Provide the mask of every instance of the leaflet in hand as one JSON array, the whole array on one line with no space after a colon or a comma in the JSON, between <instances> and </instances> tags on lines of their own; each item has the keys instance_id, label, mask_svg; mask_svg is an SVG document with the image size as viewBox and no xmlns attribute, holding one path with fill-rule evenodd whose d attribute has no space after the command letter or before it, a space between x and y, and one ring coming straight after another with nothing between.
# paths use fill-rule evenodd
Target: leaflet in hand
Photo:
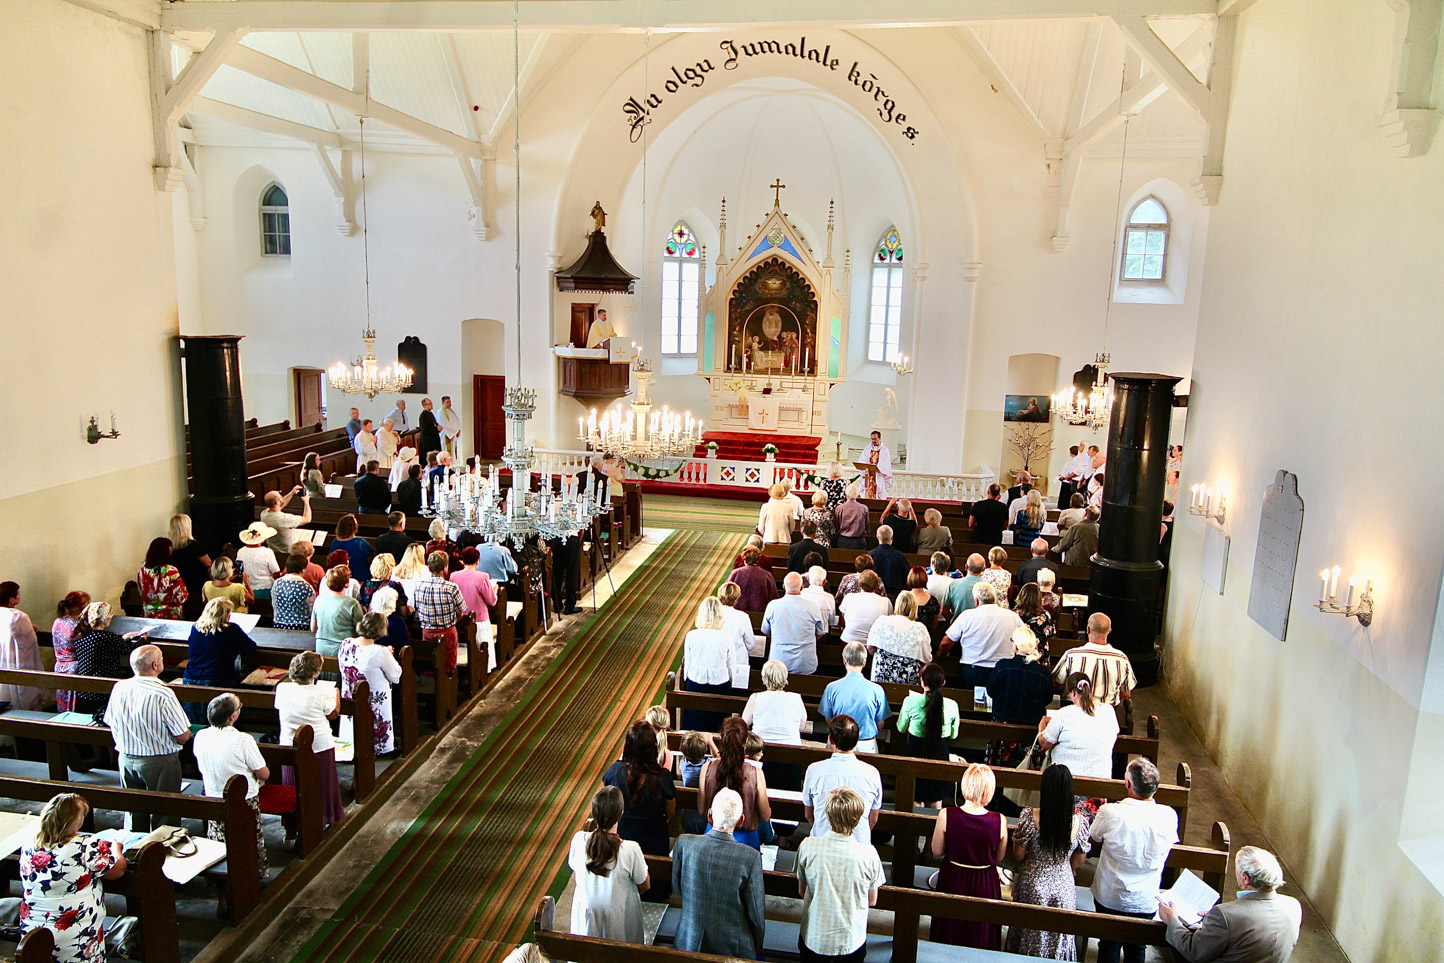
<instances>
[{"instance_id":1,"label":"leaflet in hand","mask_svg":"<svg viewBox=\"0 0 1444 963\"><path fill-rule=\"evenodd\" d=\"M1220 900L1220 895L1190 871L1182 870L1170 889L1161 891L1158 898L1160 902L1172 903L1182 922L1189 927L1197 926L1203 917ZM1160 918L1155 914L1155 919Z\"/></svg>"}]
</instances>

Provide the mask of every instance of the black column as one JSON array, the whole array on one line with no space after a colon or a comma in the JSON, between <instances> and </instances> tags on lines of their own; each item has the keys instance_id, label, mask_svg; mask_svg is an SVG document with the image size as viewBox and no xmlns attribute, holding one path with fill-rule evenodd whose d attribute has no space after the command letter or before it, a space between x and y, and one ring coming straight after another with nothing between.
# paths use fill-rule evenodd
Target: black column
<instances>
[{"instance_id":1,"label":"black column","mask_svg":"<svg viewBox=\"0 0 1444 963\"><path fill-rule=\"evenodd\" d=\"M225 542L237 543L237 534L255 519L254 497L248 489L246 444L238 342L242 336L221 335L213 336L182 336L192 481L190 507L196 539L212 554Z\"/></svg>"},{"instance_id":2,"label":"black column","mask_svg":"<svg viewBox=\"0 0 1444 963\"><path fill-rule=\"evenodd\" d=\"M1111 643L1129 655L1142 687L1157 682L1158 668L1155 646L1164 571L1158 557L1167 459L1168 436L1177 377L1158 374L1120 373L1111 376L1114 390L1104 481L1098 552L1091 560L1089 610L1106 613L1112 620Z\"/></svg>"}]
</instances>

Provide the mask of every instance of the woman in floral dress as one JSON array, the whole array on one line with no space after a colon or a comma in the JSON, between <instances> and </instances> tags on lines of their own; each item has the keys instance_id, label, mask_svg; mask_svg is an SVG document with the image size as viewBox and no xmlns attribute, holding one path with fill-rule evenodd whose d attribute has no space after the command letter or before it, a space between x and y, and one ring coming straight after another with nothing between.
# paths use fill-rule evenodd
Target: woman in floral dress
<instances>
[{"instance_id":1,"label":"woman in floral dress","mask_svg":"<svg viewBox=\"0 0 1444 963\"><path fill-rule=\"evenodd\" d=\"M43 808L36 838L22 847L19 863L23 894L19 923L21 936L39 927L49 927L55 938L53 960L57 963L78 963L105 960L103 924L105 915L102 879L116 879L123 875L127 864L118 846L79 831L90 807L80 795L65 793L51 798Z\"/></svg>"},{"instance_id":2,"label":"woman in floral dress","mask_svg":"<svg viewBox=\"0 0 1444 963\"><path fill-rule=\"evenodd\" d=\"M145 561L138 574L137 580L143 604L143 615L148 618L181 620L183 606L189 596L178 569L171 564L172 544L169 538L153 539L146 553Z\"/></svg>"},{"instance_id":3,"label":"woman in floral dress","mask_svg":"<svg viewBox=\"0 0 1444 963\"><path fill-rule=\"evenodd\" d=\"M1037 641L1041 658L1045 660L1049 657L1049 643L1057 632L1057 622L1054 614L1049 612L1044 606L1045 597L1036 582L1022 585L1015 603L1015 611L1027 627L1032 630Z\"/></svg>"},{"instance_id":4,"label":"woman in floral dress","mask_svg":"<svg viewBox=\"0 0 1444 963\"><path fill-rule=\"evenodd\" d=\"M1075 812L1071 774L1067 766L1055 763L1044 770L1041 780L1040 807L1023 810L1013 837L1013 851L1020 864L1012 885L1012 897L1015 902L1071 910L1076 909L1075 871L1084 861L1091 845L1088 820ZM1076 945L1073 935L1027 929L1014 926L1009 928L1005 948L1007 952L1048 959L1076 961Z\"/></svg>"},{"instance_id":5,"label":"woman in floral dress","mask_svg":"<svg viewBox=\"0 0 1444 963\"><path fill-rule=\"evenodd\" d=\"M90 595L81 591L71 591L57 604L57 617L52 624L51 632L52 644L55 658L54 671L67 674L78 673L71 641L76 637L76 629L84 610L90 603ZM72 711L74 707L75 692L56 690L57 711L64 712Z\"/></svg>"},{"instance_id":6,"label":"woman in floral dress","mask_svg":"<svg viewBox=\"0 0 1444 963\"><path fill-rule=\"evenodd\" d=\"M826 506L829 510L834 510L846 500L846 493L847 483L843 478L843 465L838 461L832 461L829 466L829 473L827 478L821 480L819 484L821 489L827 495Z\"/></svg>"},{"instance_id":7,"label":"woman in floral dress","mask_svg":"<svg viewBox=\"0 0 1444 963\"><path fill-rule=\"evenodd\" d=\"M1008 558L1006 549L1000 546L995 546L988 551L987 556L990 566L980 575L983 581L993 586L997 600L997 605L1001 608L1008 608L1008 598L1013 576L1004 566Z\"/></svg>"},{"instance_id":8,"label":"woman in floral dress","mask_svg":"<svg viewBox=\"0 0 1444 963\"><path fill-rule=\"evenodd\" d=\"M871 625L867 637L868 648L874 652L871 678L873 682L918 685L921 671L932 659L931 638L926 626L916 621L917 603L911 591L905 590L898 595L894 605L894 614L878 617Z\"/></svg>"},{"instance_id":9,"label":"woman in floral dress","mask_svg":"<svg viewBox=\"0 0 1444 963\"><path fill-rule=\"evenodd\" d=\"M812 495L812 506L803 512L803 522L811 520L816 524L817 530L814 539L818 544L830 548L837 533L837 525L834 513L827 505L827 495L824 491L818 490Z\"/></svg>"},{"instance_id":10,"label":"woman in floral dress","mask_svg":"<svg viewBox=\"0 0 1444 963\"><path fill-rule=\"evenodd\" d=\"M387 635L387 617L372 611L361 618L358 628L358 637L347 639L341 643L337 655L340 670L342 698L351 698L358 682L365 678L370 690L370 703L374 716L374 733L375 751L378 756L392 751L394 747L394 733L391 686L400 682L402 671L389 646L375 644L377 640ZM350 717L342 722L342 738L347 739Z\"/></svg>"}]
</instances>

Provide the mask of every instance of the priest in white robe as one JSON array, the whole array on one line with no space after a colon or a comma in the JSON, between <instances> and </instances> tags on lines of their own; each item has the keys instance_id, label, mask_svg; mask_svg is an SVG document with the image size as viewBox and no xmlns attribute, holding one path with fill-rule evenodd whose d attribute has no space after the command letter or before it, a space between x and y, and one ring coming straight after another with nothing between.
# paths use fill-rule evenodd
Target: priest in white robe
<instances>
[{"instance_id":1,"label":"priest in white robe","mask_svg":"<svg viewBox=\"0 0 1444 963\"><path fill-rule=\"evenodd\" d=\"M875 466L877 471L867 471L863 473L863 497L884 499L889 497L893 473L891 452L887 445L882 442L880 432L872 431L869 445L862 451L859 461Z\"/></svg>"},{"instance_id":2,"label":"priest in white robe","mask_svg":"<svg viewBox=\"0 0 1444 963\"><path fill-rule=\"evenodd\" d=\"M459 455L459 439L462 428L462 421L459 413L453 409L450 396L443 396L441 400L442 406L439 419L442 438L443 449L455 460Z\"/></svg>"}]
</instances>

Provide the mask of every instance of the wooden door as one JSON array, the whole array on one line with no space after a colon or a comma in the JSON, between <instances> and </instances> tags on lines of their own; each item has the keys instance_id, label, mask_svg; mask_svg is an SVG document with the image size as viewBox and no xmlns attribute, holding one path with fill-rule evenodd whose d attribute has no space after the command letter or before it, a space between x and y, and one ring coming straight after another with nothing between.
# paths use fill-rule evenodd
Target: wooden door
<instances>
[{"instance_id":1,"label":"wooden door","mask_svg":"<svg viewBox=\"0 0 1444 963\"><path fill-rule=\"evenodd\" d=\"M572 303L571 308L570 337L572 345L576 347L586 347L591 324L593 320L596 308L596 303Z\"/></svg>"},{"instance_id":2,"label":"wooden door","mask_svg":"<svg viewBox=\"0 0 1444 963\"><path fill-rule=\"evenodd\" d=\"M480 459L499 460L506 443L506 418L503 409L506 383L504 376L474 375L474 383L472 416L474 449Z\"/></svg>"},{"instance_id":3,"label":"wooden door","mask_svg":"<svg viewBox=\"0 0 1444 963\"><path fill-rule=\"evenodd\" d=\"M295 368L294 374L296 417L296 426L300 427L313 425L323 420L322 383L324 373L321 369Z\"/></svg>"}]
</instances>

